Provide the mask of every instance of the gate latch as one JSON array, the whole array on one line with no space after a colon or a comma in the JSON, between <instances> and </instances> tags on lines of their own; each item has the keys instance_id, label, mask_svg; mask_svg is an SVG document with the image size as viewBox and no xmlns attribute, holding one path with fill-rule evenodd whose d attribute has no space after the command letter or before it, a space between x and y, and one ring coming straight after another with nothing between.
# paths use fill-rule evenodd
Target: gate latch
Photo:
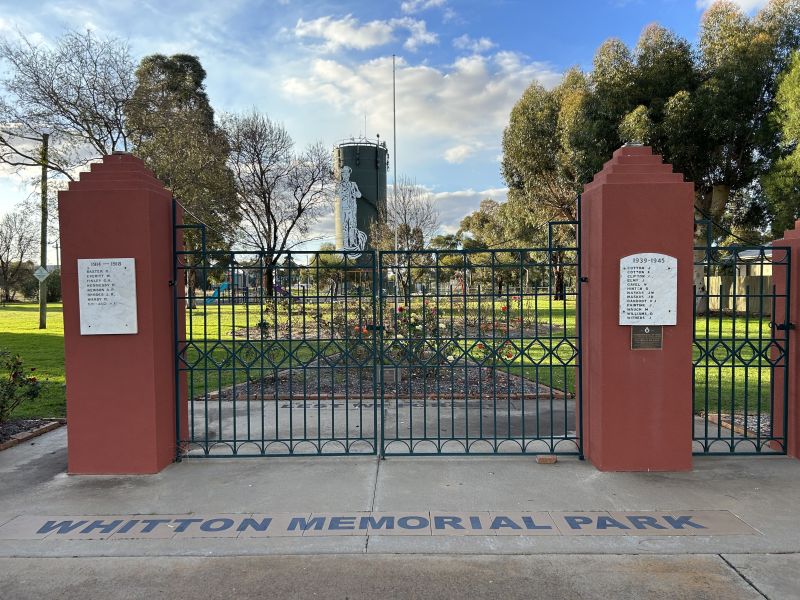
<instances>
[{"instance_id":1,"label":"gate latch","mask_svg":"<svg viewBox=\"0 0 800 600\"><path fill-rule=\"evenodd\" d=\"M776 330L782 330L780 331L790 330L794 330L796 326L792 323L775 323L774 325Z\"/></svg>"}]
</instances>

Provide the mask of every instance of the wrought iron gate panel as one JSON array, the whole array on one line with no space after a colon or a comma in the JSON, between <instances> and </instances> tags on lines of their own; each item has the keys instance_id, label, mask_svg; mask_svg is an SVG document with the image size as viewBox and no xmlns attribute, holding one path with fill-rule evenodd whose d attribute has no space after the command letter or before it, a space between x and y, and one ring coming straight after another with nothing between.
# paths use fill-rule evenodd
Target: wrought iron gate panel
<instances>
[{"instance_id":1,"label":"wrought iron gate panel","mask_svg":"<svg viewBox=\"0 0 800 600\"><path fill-rule=\"evenodd\" d=\"M377 446L377 382L374 376L377 337L375 293L376 255L367 251L356 259L333 252L284 252L276 265L265 252L233 252L206 249L203 227L177 226L181 231L195 234L197 248L175 251L175 307L186 305L186 328L176 333L178 403L188 413L188 434L178 433L179 445L187 456L239 456L376 453Z\"/></svg>"},{"instance_id":2,"label":"wrought iron gate panel","mask_svg":"<svg viewBox=\"0 0 800 600\"><path fill-rule=\"evenodd\" d=\"M695 263L693 371L693 449L696 454L786 454L789 330L790 248L760 245L718 246L709 241L695 248ZM700 221L702 227L711 227L707 221Z\"/></svg>"},{"instance_id":3,"label":"wrought iron gate panel","mask_svg":"<svg viewBox=\"0 0 800 600\"><path fill-rule=\"evenodd\" d=\"M383 375L381 388L382 418L382 454L448 454L543 453L582 454L580 431L580 338L578 313L580 305L580 270L578 248L574 242L560 246L553 242L552 227L547 247L526 249L380 252L379 259L381 336L380 357ZM574 226L573 222L553 224Z\"/></svg>"}]
</instances>

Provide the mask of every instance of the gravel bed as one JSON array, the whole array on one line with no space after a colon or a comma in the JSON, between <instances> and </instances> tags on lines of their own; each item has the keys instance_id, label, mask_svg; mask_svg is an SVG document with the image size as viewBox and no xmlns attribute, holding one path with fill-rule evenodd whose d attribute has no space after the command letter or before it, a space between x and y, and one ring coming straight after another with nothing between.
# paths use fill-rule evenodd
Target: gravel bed
<instances>
[{"instance_id":1,"label":"gravel bed","mask_svg":"<svg viewBox=\"0 0 800 600\"><path fill-rule=\"evenodd\" d=\"M16 419L4 423L0 423L0 444L8 440L15 435L36 429L49 423L51 421L39 419Z\"/></svg>"},{"instance_id":2,"label":"gravel bed","mask_svg":"<svg viewBox=\"0 0 800 600\"><path fill-rule=\"evenodd\" d=\"M760 424L758 417L754 415L748 415L746 419L743 415L722 415L721 418L723 424L731 429L731 422L739 428L748 430L754 436L759 430L759 424L760 426L760 435L770 437L771 419L771 415L767 414L762 414L760 418Z\"/></svg>"},{"instance_id":3,"label":"gravel bed","mask_svg":"<svg viewBox=\"0 0 800 600\"><path fill-rule=\"evenodd\" d=\"M563 392L551 389L532 380L491 368L472 365L465 369L462 362L460 366L446 365L439 369L431 367L425 368L403 369L400 382L393 381L393 369L386 369L385 376L384 394L386 398L438 398L443 400L468 398L472 399L496 397L500 399L510 398L563 397ZM223 389L221 393L211 392L208 397L225 401L236 400L310 399L342 398L355 399L373 396L374 372L372 367L354 368L337 368L309 366L305 371L281 372L277 378L272 376L231 387Z\"/></svg>"}]
</instances>

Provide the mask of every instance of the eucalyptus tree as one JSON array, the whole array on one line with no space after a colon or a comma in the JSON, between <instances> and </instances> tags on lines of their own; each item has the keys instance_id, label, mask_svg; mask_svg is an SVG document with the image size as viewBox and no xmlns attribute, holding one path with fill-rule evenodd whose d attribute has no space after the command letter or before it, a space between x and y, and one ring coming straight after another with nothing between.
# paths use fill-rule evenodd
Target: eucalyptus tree
<instances>
[{"instance_id":1,"label":"eucalyptus tree","mask_svg":"<svg viewBox=\"0 0 800 600\"><path fill-rule=\"evenodd\" d=\"M183 207L185 222L203 224L206 255L184 255L188 266L201 266L199 260L209 260L214 251L229 249L233 243L239 216L232 173L227 165L229 148L224 134L214 121L214 113L205 90L206 73L197 57L183 54L168 56L157 54L143 58L135 72L136 88L125 109L130 141L136 154L173 193ZM196 229L184 229L184 243L188 249L200 251L203 239ZM187 269L190 297L197 284L197 269Z\"/></svg>"}]
</instances>

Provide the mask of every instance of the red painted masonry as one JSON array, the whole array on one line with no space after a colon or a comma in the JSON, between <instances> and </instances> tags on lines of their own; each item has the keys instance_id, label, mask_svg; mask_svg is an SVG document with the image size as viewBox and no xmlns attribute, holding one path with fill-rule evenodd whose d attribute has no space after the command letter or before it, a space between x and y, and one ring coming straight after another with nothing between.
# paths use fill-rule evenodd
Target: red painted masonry
<instances>
[{"instance_id":1,"label":"red painted masonry","mask_svg":"<svg viewBox=\"0 0 800 600\"><path fill-rule=\"evenodd\" d=\"M583 275L588 278L582 288L582 380L584 453L594 466L603 471L673 471L690 470L692 466L691 425L692 399L691 376L693 260L693 185L687 182L648 147L623 147L616 151L613 157L584 189L581 207L581 250ZM631 350L630 326L619 326L619 262L622 257L641 252L658 252L678 259L678 287L677 326L663 326L663 350Z\"/></svg>"},{"instance_id":2,"label":"red painted masonry","mask_svg":"<svg viewBox=\"0 0 800 600\"><path fill-rule=\"evenodd\" d=\"M800 432L800 395L798 388L800 370L800 330L797 329L800 315L800 220L797 220L794 229L785 231L782 239L778 239L773 242L773 247L788 247L790 256L790 282L788 310L790 322L795 324L795 328L788 331L788 354L786 364L788 371L787 432L787 454L800 459L800 441L797 436ZM774 433L777 438L784 435L784 386L779 384L774 389L775 394L773 412ZM776 296L776 303L774 321L781 322L785 315L786 300L779 297L787 294L785 277L779 275L772 278ZM782 250L773 250L773 260L780 262L786 258L786 252ZM780 380L781 376L780 370L776 368L775 377ZM771 443L775 450L781 450L779 443ZM775 350L772 355L775 359Z\"/></svg>"},{"instance_id":3,"label":"red painted masonry","mask_svg":"<svg viewBox=\"0 0 800 600\"><path fill-rule=\"evenodd\" d=\"M172 195L138 159L128 154L116 154L104 158L59 195L59 214L61 238L68 424L68 471L72 474L130 474L158 472L175 459L176 452L175 373L172 274L173 256ZM78 258L135 258L138 333L130 335L80 335L77 265ZM186 429L186 417L183 413L181 426Z\"/></svg>"}]
</instances>

